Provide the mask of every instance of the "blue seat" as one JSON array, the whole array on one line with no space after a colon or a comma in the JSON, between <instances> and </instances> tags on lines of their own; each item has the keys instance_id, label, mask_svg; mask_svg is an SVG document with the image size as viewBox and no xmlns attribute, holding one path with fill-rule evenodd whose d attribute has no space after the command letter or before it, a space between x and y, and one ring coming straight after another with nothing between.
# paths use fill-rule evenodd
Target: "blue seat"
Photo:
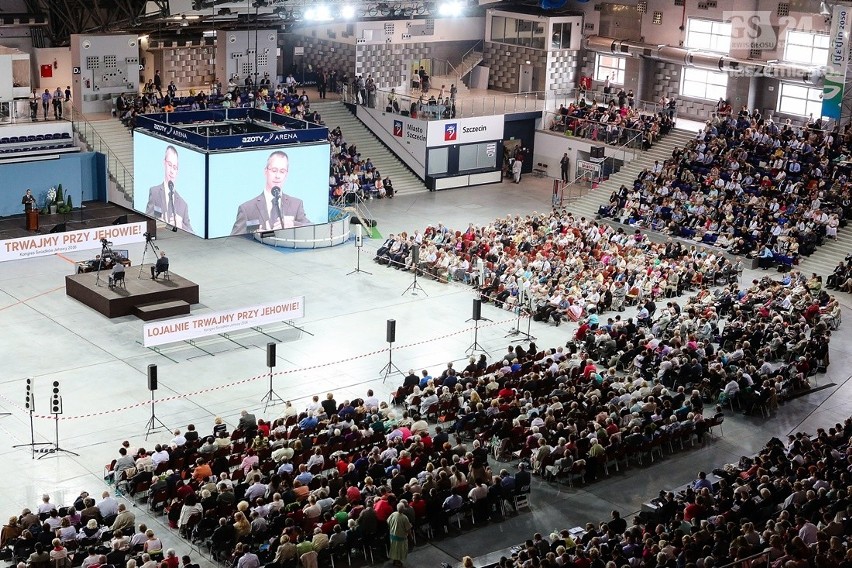
<instances>
[{"instance_id":1,"label":"blue seat","mask_svg":"<svg viewBox=\"0 0 852 568\"><path fill-rule=\"evenodd\" d=\"M9 138L7 137L2 137L4 138L0 138L0 144L4 144L9 143Z\"/></svg>"},{"instance_id":2,"label":"blue seat","mask_svg":"<svg viewBox=\"0 0 852 568\"><path fill-rule=\"evenodd\" d=\"M67 139L71 138L70 133L66 132L63 132L60 138Z\"/></svg>"},{"instance_id":3,"label":"blue seat","mask_svg":"<svg viewBox=\"0 0 852 568\"><path fill-rule=\"evenodd\" d=\"M29 142L33 142L37 140L36 136L34 135L30 135L26 137L26 141Z\"/></svg>"},{"instance_id":4,"label":"blue seat","mask_svg":"<svg viewBox=\"0 0 852 568\"><path fill-rule=\"evenodd\" d=\"M9 139L9 143L17 143L19 142L19 138L17 137L10 137Z\"/></svg>"},{"instance_id":5,"label":"blue seat","mask_svg":"<svg viewBox=\"0 0 852 568\"><path fill-rule=\"evenodd\" d=\"M43 141L45 140L45 136L43 135L36 135L35 138L36 141Z\"/></svg>"}]
</instances>

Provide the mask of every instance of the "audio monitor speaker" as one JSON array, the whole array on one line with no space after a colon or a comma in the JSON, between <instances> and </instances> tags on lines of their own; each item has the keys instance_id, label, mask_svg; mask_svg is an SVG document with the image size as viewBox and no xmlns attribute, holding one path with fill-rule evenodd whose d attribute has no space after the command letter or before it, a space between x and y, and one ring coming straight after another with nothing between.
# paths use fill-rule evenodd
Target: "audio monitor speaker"
<instances>
[{"instance_id":1,"label":"audio monitor speaker","mask_svg":"<svg viewBox=\"0 0 852 568\"><path fill-rule=\"evenodd\" d=\"M481 299L477 298L473 299L472 314L472 319L476 321L481 320Z\"/></svg>"},{"instance_id":2,"label":"audio monitor speaker","mask_svg":"<svg viewBox=\"0 0 852 568\"><path fill-rule=\"evenodd\" d=\"M151 391L156 391L158 388L158 370L156 364L148 364L148 389Z\"/></svg>"},{"instance_id":3,"label":"audio monitor speaker","mask_svg":"<svg viewBox=\"0 0 852 568\"><path fill-rule=\"evenodd\" d=\"M395 337L396 321L393 319L387 319L386 335L386 339L389 344L395 342Z\"/></svg>"},{"instance_id":4,"label":"audio monitor speaker","mask_svg":"<svg viewBox=\"0 0 852 568\"><path fill-rule=\"evenodd\" d=\"M272 368L276 366L276 343L272 342L267 342L267 367Z\"/></svg>"}]
</instances>

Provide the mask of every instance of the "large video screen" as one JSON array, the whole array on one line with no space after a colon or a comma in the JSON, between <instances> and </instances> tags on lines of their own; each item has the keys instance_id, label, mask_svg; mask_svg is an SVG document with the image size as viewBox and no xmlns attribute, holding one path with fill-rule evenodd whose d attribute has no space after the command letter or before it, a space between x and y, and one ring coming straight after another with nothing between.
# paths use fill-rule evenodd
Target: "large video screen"
<instances>
[{"instance_id":1,"label":"large video screen","mask_svg":"<svg viewBox=\"0 0 852 568\"><path fill-rule=\"evenodd\" d=\"M205 215L205 157L203 153L185 148L164 140L136 131L134 135L134 185L133 208L141 213L172 226L199 236L204 237L206 220Z\"/></svg>"},{"instance_id":2,"label":"large video screen","mask_svg":"<svg viewBox=\"0 0 852 568\"><path fill-rule=\"evenodd\" d=\"M261 231L282 229L326 223L328 219L328 185L330 150L328 143L272 149L253 150L209 155L209 182L208 237L212 238Z\"/></svg>"}]
</instances>

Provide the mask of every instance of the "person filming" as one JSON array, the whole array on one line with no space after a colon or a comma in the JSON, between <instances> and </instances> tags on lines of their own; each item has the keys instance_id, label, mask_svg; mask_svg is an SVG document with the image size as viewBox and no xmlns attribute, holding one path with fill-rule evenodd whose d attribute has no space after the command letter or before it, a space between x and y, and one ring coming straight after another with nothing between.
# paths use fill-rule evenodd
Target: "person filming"
<instances>
[{"instance_id":1,"label":"person filming","mask_svg":"<svg viewBox=\"0 0 852 568\"><path fill-rule=\"evenodd\" d=\"M155 265L151 267L152 280L156 280L159 275L164 272L167 272L169 268L169 261L164 251L161 251L160 256L157 260Z\"/></svg>"}]
</instances>

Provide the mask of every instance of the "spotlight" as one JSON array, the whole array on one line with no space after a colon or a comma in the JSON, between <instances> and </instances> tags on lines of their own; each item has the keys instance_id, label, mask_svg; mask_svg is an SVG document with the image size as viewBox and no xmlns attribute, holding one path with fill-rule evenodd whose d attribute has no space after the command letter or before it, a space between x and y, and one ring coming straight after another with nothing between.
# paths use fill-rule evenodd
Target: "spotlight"
<instances>
[{"instance_id":1,"label":"spotlight","mask_svg":"<svg viewBox=\"0 0 852 568\"><path fill-rule=\"evenodd\" d=\"M446 17L453 17L460 16L462 12L462 5L457 1L449 1L441 4L439 8L439 15Z\"/></svg>"},{"instance_id":2,"label":"spotlight","mask_svg":"<svg viewBox=\"0 0 852 568\"><path fill-rule=\"evenodd\" d=\"M351 19L355 17L356 10L354 6L350 5L344 5L341 9L341 17L345 19Z\"/></svg>"},{"instance_id":3,"label":"spotlight","mask_svg":"<svg viewBox=\"0 0 852 568\"><path fill-rule=\"evenodd\" d=\"M314 8L309 8L305 13L305 19L309 20L318 21L327 21L332 19L331 13L326 5L320 5Z\"/></svg>"}]
</instances>

